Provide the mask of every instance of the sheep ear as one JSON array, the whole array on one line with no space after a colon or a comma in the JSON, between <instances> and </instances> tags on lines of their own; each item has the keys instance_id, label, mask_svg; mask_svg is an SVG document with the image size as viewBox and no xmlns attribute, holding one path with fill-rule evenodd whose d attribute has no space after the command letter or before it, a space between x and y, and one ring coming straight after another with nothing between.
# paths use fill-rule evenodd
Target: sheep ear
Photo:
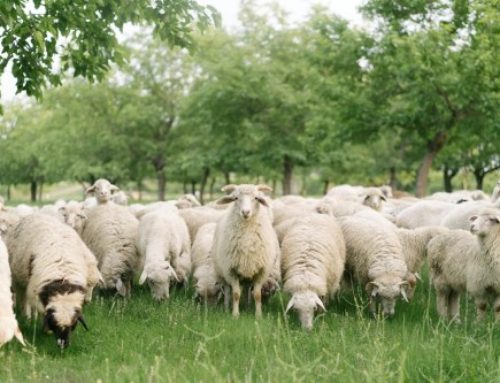
<instances>
[{"instance_id":1,"label":"sheep ear","mask_svg":"<svg viewBox=\"0 0 500 383\"><path fill-rule=\"evenodd\" d=\"M286 315L293 306L294 304L294 296L292 296L292 297L289 301L286 308L285 313Z\"/></svg>"},{"instance_id":2,"label":"sheep ear","mask_svg":"<svg viewBox=\"0 0 500 383\"><path fill-rule=\"evenodd\" d=\"M141 275L139 281L139 285L143 285L147 278L147 272L144 270Z\"/></svg>"},{"instance_id":3,"label":"sheep ear","mask_svg":"<svg viewBox=\"0 0 500 383\"><path fill-rule=\"evenodd\" d=\"M490 220L495 223L499 224L500 222L500 215L498 216L494 216L490 217Z\"/></svg>"},{"instance_id":4,"label":"sheep ear","mask_svg":"<svg viewBox=\"0 0 500 383\"><path fill-rule=\"evenodd\" d=\"M269 207L269 205L266 199L267 198L265 198L261 196L256 196L256 200L261 204L266 207Z\"/></svg>"},{"instance_id":5,"label":"sheep ear","mask_svg":"<svg viewBox=\"0 0 500 383\"><path fill-rule=\"evenodd\" d=\"M120 190L116 185L111 184L110 189L110 190L112 194Z\"/></svg>"},{"instance_id":6,"label":"sheep ear","mask_svg":"<svg viewBox=\"0 0 500 383\"><path fill-rule=\"evenodd\" d=\"M317 296L315 296L315 302L317 306L321 308L323 312L326 312L327 311L324 305L324 304L321 299Z\"/></svg>"},{"instance_id":7,"label":"sheep ear","mask_svg":"<svg viewBox=\"0 0 500 383\"><path fill-rule=\"evenodd\" d=\"M403 299L406 303L409 303L409 299L408 298L405 290L404 287L401 287L400 289L401 295Z\"/></svg>"},{"instance_id":8,"label":"sheep ear","mask_svg":"<svg viewBox=\"0 0 500 383\"><path fill-rule=\"evenodd\" d=\"M16 339L24 346L26 346L23 336L18 326L17 326L14 333Z\"/></svg>"},{"instance_id":9,"label":"sheep ear","mask_svg":"<svg viewBox=\"0 0 500 383\"><path fill-rule=\"evenodd\" d=\"M94 185L90 186L90 187L86 189L86 194L93 194L95 191L95 185Z\"/></svg>"},{"instance_id":10,"label":"sheep ear","mask_svg":"<svg viewBox=\"0 0 500 383\"><path fill-rule=\"evenodd\" d=\"M371 197L368 195L364 195L364 197L363 201L365 201L365 202Z\"/></svg>"},{"instance_id":11,"label":"sheep ear","mask_svg":"<svg viewBox=\"0 0 500 383\"><path fill-rule=\"evenodd\" d=\"M221 188L221 191L227 193L232 193L237 187L237 185L233 184L228 184Z\"/></svg>"},{"instance_id":12,"label":"sheep ear","mask_svg":"<svg viewBox=\"0 0 500 383\"><path fill-rule=\"evenodd\" d=\"M271 192L274 190L269 186L264 184L261 184L257 185L257 190L263 192Z\"/></svg>"},{"instance_id":13,"label":"sheep ear","mask_svg":"<svg viewBox=\"0 0 500 383\"><path fill-rule=\"evenodd\" d=\"M219 205L227 204L235 201L237 199L233 196L225 196L223 197L222 197L216 201L216 204Z\"/></svg>"},{"instance_id":14,"label":"sheep ear","mask_svg":"<svg viewBox=\"0 0 500 383\"><path fill-rule=\"evenodd\" d=\"M386 203L387 199L385 195L381 195L383 196L380 196L381 200L385 201Z\"/></svg>"},{"instance_id":15,"label":"sheep ear","mask_svg":"<svg viewBox=\"0 0 500 383\"><path fill-rule=\"evenodd\" d=\"M119 294L124 297L126 297L127 293L127 290L125 285L121 279L118 279L116 283L116 289L118 293Z\"/></svg>"},{"instance_id":16,"label":"sheep ear","mask_svg":"<svg viewBox=\"0 0 500 383\"><path fill-rule=\"evenodd\" d=\"M60 207L59 206L58 213L62 215L63 215L67 214L67 208L64 206Z\"/></svg>"},{"instance_id":17,"label":"sheep ear","mask_svg":"<svg viewBox=\"0 0 500 383\"><path fill-rule=\"evenodd\" d=\"M474 216L469 217L469 222L475 222L473 221L477 220L478 216L476 215L472 215Z\"/></svg>"},{"instance_id":18,"label":"sheep ear","mask_svg":"<svg viewBox=\"0 0 500 383\"><path fill-rule=\"evenodd\" d=\"M170 266L171 274L178 283L180 282L180 280L177 274L173 268L171 267Z\"/></svg>"}]
</instances>

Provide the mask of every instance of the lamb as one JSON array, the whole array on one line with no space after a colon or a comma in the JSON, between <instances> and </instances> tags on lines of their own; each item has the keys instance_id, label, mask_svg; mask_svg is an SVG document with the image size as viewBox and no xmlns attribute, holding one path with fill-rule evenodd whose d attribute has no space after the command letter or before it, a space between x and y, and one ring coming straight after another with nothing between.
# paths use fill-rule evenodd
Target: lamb
<instances>
[{"instance_id":1,"label":"lamb","mask_svg":"<svg viewBox=\"0 0 500 383\"><path fill-rule=\"evenodd\" d=\"M395 229L388 225L382 225L378 222L364 217L349 216L340 219L341 227L343 232L347 250L346 263L346 273L352 278L364 286L369 296L369 308L372 313L376 313L376 302L381 301L384 316L393 316L395 312L395 300L400 296L408 302L407 292L411 279L403 254L403 249Z\"/></svg>"},{"instance_id":2,"label":"lamb","mask_svg":"<svg viewBox=\"0 0 500 383\"><path fill-rule=\"evenodd\" d=\"M8 342L14 337L22 344L25 345L23 337L18 325L13 309L13 304L11 290L11 276L7 249L3 241L0 238L0 347L4 344Z\"/></svg>"},{"instance_id":3,"label":"lamb","mask_svg":"<svg viewBox=\"0 0 500 383\"><path fill-rule=\"evenodd\" d=\"M86 189L86 195L94 195L97 201L97 204L105 204L112 200L113 193L120 191L118 187L112 184L106 179L98 179L93 185Z\"/></svg>"},{"instance_id":4,"label":"lamb","mask_svg":"<svg viewBox=\"0 0 500 383\"><path fill-rule=\"evenodd\" d=\"M460 321L460 295L466 291L474 298L477 311L477 320L485 320L488 303L493 302L496 321L500 320L500 209L486 208L470 218L470 232L462 230L452 230L433 239L428 246L428 251L431 279L437 294L437 310L440 317L447 320Z\"/></svg>"},{"instance_id":5,"label":"lamb","mask_svg":"<svg viewBox=\"0 0 500 383\"><path fill-rule=\"evenodd\" d=\"M225 284L225 303L227 308L229 301L229 289L232 288L232 313L234 317L239 317L239 304L241 293L240 282L248 282L253 288L252 294L255 302L257 319L262 316L262 287L268 279L277 261L279 245L272 224L271 214L268 210L270 203L263 193L272 190L269 186L263 185L241 184L243 185L227 185L221 190L229 194L217 200L218 205L232 203L217 223L213 246L213 254L216 272Z\"/></svg>"},{"instance_id":6,"label":"lamb","mask_svg":"<svg viewBox=\"0 0 500 383\"><path fill-rule=\"evenodd\" d=\"M130 213L126 207L110 203L106 203L97 206L90 210L81 234L82 238L89 248L95 255L98 261L99 269L103 278L103 287L107 289L116 289L119 294L124 297L130 296L131 290L131 283L134 273L138 266L139 257L137 247L139 221Z\"/></svg>"},{"instance_id":7,"label":"lamb","mask_svg":"<svg viewBox=\"0 0 500 383\"><path fill-rule=\"evenodd\" d=\"M187 227L183 220L176 211L172 212L167 205L167 209L161 209L145 214L140 221L139 228L138 246L140 255L140 268L142 272L139 283L142 285L147 280L155 300L169 299L169 287L172 280L188 284L187 283L191 270L190 240Z\"/></svg>"},{"instance_id":8,"label":"lamb","mask_svg":"<svg viewBox=\"0 0 500 383\"><path fill-rule=\"evenodd\" d=\"M196 292L196 296L201 298L208 304L216 304L222 292L222 284L216 273L212 253L212 249L216 225L216 223L209 223L200 227L194 240L191 252L192 258L194 283Z\"/></svg>"},{"instance_id":9,"label":"lamb","mask_svg":"<svg viewBox=\"0 0 500 383\"><path fill-rule=\"evenodd\" d=\"M345 244L341 230L335 219L331 216L322 214L311 214L304 217L294 219L294 223L286 233L282 243L282 269L284 284L284 291L292 295L286 309L287 313L292 307L297 311L303 328L311 330L313 326L314 312L319 309L325 311L323 301L333 297L339 288L344 269L346 252Z\"/></svg>"},{"instance_id":10,"label":"lamb","mask_svg":"<svg viewBox=\"0 0 500 383\"><path fill-rule=\"evenodd\" d=\"M418 227L429 226L438 226L445 215L456 205L452 203L435 200L422 200L403 210L396 216L396 224L401 227L410 229L414 229Z\"/></svg>"},{"instance_id":11,"label":"lamb","mask_svg":"<svg viewBox=\"0 0 500 383\"><path fill-rule=\"evenodd\" d=\"M14 289L17 296L24 297L23 304L25 314L30 320L33 310L44 315L43 324L44 330L51 330L56 337L58 346L64 348L68 346L71 333L79 322L87 329L82 313L83 301L88 300L93 288L100 281L100 274L97 268L97 262L90 251L78 236L76 232L53 217L39 213L22 218L18 225L7 235L7 243L10 259Z\"/></svg>"}]
</instances>

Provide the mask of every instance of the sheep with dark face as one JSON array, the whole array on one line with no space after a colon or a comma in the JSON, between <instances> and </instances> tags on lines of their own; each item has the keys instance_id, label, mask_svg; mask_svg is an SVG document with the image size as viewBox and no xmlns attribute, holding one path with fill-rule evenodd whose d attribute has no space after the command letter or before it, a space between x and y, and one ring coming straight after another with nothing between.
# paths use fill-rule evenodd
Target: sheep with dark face
<instances>
[{"instance_id":1,"label":"sheep with dark face","mask_svg":"<svg viewBox=\"0 0 500 383\"><path fill-rule=\"evenodd\" d=\"M86 328L82 313L82 306L88 294L99 281L100 277L95 258L79 237L76 232L66 225L60 222L57 218L42 214L33 214L22 219L16 227L8 233L7 240L14 288L17 296L24 297L24 311L27 317L31 319L33 310L44 315L43 324L44 329L52 331L56 337L58 345L63 348L69 346L69 336L79 322Z\"/></svg>"},{"instance_id":2,"label":"sheep with dark face","mask_svg":"<svg viewBox=\"0 0 500 383\"><path fill-rule=\"evenodd\" d=\"M234 317L239 317L239 304L241 293L241 283L246 283L251 286L256 308L256 317L260 318L262 314L262 287L268 280L279 256L278 251L279 247L275 231L272 226L272 217L268 199L262 192L271 191L269 186L263 185L242 184L244 185L227 185L222 190L228 194L218 200L218 204L231 204L217 224L212 251L217 274L225 282L225 305L229 307L230 289L232 290L232 313Z\"/></svg>"},{"instance_id":3,"label":"sheep with dark face","mask_svg":"<svg viewBox=\"0 0 500 383\"><path fill-rule=\"evenodd\" d=\"M106 179L98 179L95 183L86 190L86 194L90 196L95 196L98 204L103 204L107 203L112 200L114 194L119 191L118 187L112 184Z\"/></svg>"}]
</instances>

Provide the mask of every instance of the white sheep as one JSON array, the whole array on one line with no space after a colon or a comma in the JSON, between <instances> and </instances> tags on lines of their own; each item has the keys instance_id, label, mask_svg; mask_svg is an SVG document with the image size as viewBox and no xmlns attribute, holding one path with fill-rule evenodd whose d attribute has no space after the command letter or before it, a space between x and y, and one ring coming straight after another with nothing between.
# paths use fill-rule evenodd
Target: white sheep
<instances>
[{"instance_id":1,"label":"white sheep","mask_svg":"<svg viewBox=\"0 0 500 383\"><path fill-rule=\"evenodd\" d=\"M141 285L147 281L151 289L154 299L159 300L169 297L169 287L172 281L187 283L191 270L190 239L186 224L176 211L172 211L168 205L166 209L160 209L146 214L140 219L139 230L138 247L140 255L139 269L142 270L139 282Z\"/></svg>"},{"instance_id":2,"label":"white sheep","mask_svg":"<svg viewBox=\"0 0 500 383\"><path fill-rule=\"evenodd\" d=\"M127 206L128 202L128 198L127 194L123 191L121 190L113 192L110 200L119 205L126 206Z\"/></svg>"},{"instance_id":3,"label":"white sheep","mask_svg":"<svg viewBox=\"0 0 500 383\"><path fill-rule=\"evenodd\" d=\"M410 275L404 258L402 246L395 229L389 225L383 225L376 221L362 217L348 216L339 220L343 232L347 250L346 263L346 271L349 276L364 286L369 296L369 310L375 314L377 301L381 301L384 316L390 316L394 315L395 300L400 297L408 301L407 293Z\"/></svg>"},{"instance_id":4,"label":"white sheep","mask_svg":"<svg viewBox=\"0 0 500 383\"><path fill-rule=\"evenodd\" d=\"M215 304L219 299L222 292L222 281L218 277L216 272L212 255L212 249L216 225L216 223L208 223L200 227L193 242L191 253L192 259L194 284L196 292L196 296L199 297L209 304Z\"/></svg>"},{"instance_id":5,"label":"white sheep","mask_svg":"<svg viewBox=\"0 0 500 383\"><path fill-rule=\"evenodd\" d=\"M14 337L25 346L23 337L18 325L13 309L13 305L11 289L11 276L7 249L3 241L0 238L0 347L4 344L8 342Z\"/></svg>"},{"instance_id":6,"label":"white sheep","mask_svg":"<svg viewBox=\"0 0 500 383\"><path fill-rule=\"evenodd\" d=\"M488 201L479 200L481 201L470 201L455 205L441 220L440 225L446 227L450 229L456 229L469 230L470 226L469 217L476 214L481 210L488 207L495 207L495 205ZM497 205L500 207L500 201Z\"/></svg>"},{"instance_id":7,"label":"white sheep","mask_svg":"<svg viewBox=\"0 0 500 383\"><path fill-rule=\"evenodd\" d=\"M431 278L437 294L437 312L443 319L460 321L460 294L466 291L474 298L477 311L477 320L485 320L488 303L493 302L496 321L500 320L500 209L486 208L477 215L470 217L470 232L462 230L450 230L448 233L436 236L428 245L428 253Z\"/></svg>"},{"instance_id":8,"label":"white sheep","mask_svg":"<svg viewBox=\"0 0 500 383\"><path fill-rule=\"evenodd\" d=\"M185 208L179 210L179 214L184 220L187 224L191 240L194 240L197 234L197 231L204 225L208 223L214 223L218 221L224 214L224 210L216 209L212 208L208 206L202 206L200 207Z\"/></svg>"},{"instance_id":9,"label":"white sheep","mask_svg":"<svg viewBox=\"0 0 500 383\"><path fill-rule=\"evenodd\" d=\"M101 204L91 209L87 214L87 218L81 236L84 241L97 258L99 266L104 282L103 287L107 289L116 289L119 294L124 297L130 296L131 288L131 281L136 270L137 270L139 258L137 249L138 229L139 223L137 219L130 213L126 207L110 203Z\"/></svg>"},{"instance_id":10,"label":"white sheep","mask_svg":"<svg viewBox=\"0 0 500 383\"><path fill-rule=\"evenodd\" d=\"M372 187L368 187L370 188L365 188L363 192L360 197L362 198L362 204L371 208L377 211L381 211L385 202L388 200L380 188Z\"/></svg>"},{"instance_id":11,"label":"white sheep","mask_svg":"<svg viewBox=\"0 0 500 383\"><path fill-rule=\"evenodd\" d=\"M435 200L422 200L399 212L396 217L396 224L401 227L410 229L414 229L418 227L429 226L438 226L445 215L454 208L457 204Z\"/></svg>"},{"instance_id":12,"label":"white sheep","mask_svg":"<svg viewBox=\"0 0 500 383\"><path fill-rule=\"evenodd\" d=\"M16 292L16 297L23 297L24 311L27 317L31 319L33 310L44 315L43 326L45 330L52 330L57 340L57 344L62 348L69 346L69 336L74 329L78 321L86 328L85 322L82 315L82 307L85 300L89 300L89 295L94 287L100 281L100 274L97 268L97 262L90 251L81 240L75 231L55 218L44 214L33 214L22 219L19 223L7 236L7 245L9 251L13 285Z\"/></svg>"},{"instance_id":13,"label":"white sheep","mask_svg":"<svg viewBox=\"0 0 500 383\"><path fill-rule=\"evenodd\" d=\"M95 196L97 204L105 204L112 200L113 194L119 191L118 187L112 184L106 179L97 179L93 185L86 189L86 194L90 196Z\"/></svg>"},{"instance_id":14,"label":"white sheep","mask_svg":"<svg viewBox=\"0 0 500 383\"><path fill-rule=\"evenodd\" d=\"M304 217L293 219L293 225L287 230L282 243L282 270L285 292L291 295L285 312L293 308L297 311L303 328L310 330L313 326L314 311L319 310L326 311L323 302L333 297L339 288L344 269L346 250L342 232L336 221L332 216L321 214L311 214Z\"/></svg>"},{"instance_id":15,"label":"white sheep","mask_svg":"<svg viewBox=\"0 0 500 383\"><path fill-rule=\"evenodd\" d=\"M256 317L260 318L262 314L262 287L269 277L277 260L279 247L276 236L272 226L272 220L267 197L263 193L272 189L265 185L258 185L244 184L242 185L226 185L222 190L229 194L217 200L218 204L225 204L232 203L223 216L217 223L213 247L213 254L216 272L225 281L225 303L227 308L229 301L229 289L232 289L233 316L239 316L239 304L241 293L240 282L248 282L253 288L252 292L256 308Z\"/></svg>"}]
</instances>

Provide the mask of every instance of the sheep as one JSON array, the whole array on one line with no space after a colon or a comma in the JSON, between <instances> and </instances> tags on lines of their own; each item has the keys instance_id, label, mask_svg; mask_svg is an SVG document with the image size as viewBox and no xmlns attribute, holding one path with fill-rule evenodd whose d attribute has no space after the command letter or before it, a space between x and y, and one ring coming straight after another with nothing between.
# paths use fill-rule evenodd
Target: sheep
<instances>
[{"instance_id":1,"label":"sheep","mask_svg":"<svg viewBox=\"0 0 500 383\"><path fill-rule=\"evenodd\" d=\"M456 204L435 200L422 200L403 210L396 216L396 224L401 227L410 229L414 229L418 227L429 226L438 226L443 218Z\"/></svg>"},{"instance_id":2,"label":"sheep","mask_svg":"<svg viewBox=\"0 0 500 383\"><path fill-rule=\"evenodd\" d=\"M119 191L118 187L112 184L106 179L98 179L93 185L86 189L86 194L95 196L97 204L105 204L113 200L113 194Z\"/></svg>"},{"instance_id":3,"label":"sheep","mask_svg":"<svg viewBox=\"0 0 500 383\"><path fill-rule=\"evenodd\" d=\"M3 241L0 238L0 347L4 344L8 342L14 337L22 344L25 345L23 337L18 325L13 309L13 304L11 290L11 276L7 249Z\"/></svg>"},{"instance_id":4,"label":"sheep","mask_svg":"<svg viewBox=\"0 0 500 383\"><path fill-rule=\"evenodd\" d=\"M119 294L124 297L129 297L131 292L131 281L139 261L137 246L139 221L130 213L126 207L110 203L97 205L87 213L87 218L81 234L82 239L96 256L103 279L103 287L107 289L116 289Z\"/></svg>"},{"instance_id":5,"label":"sheep","mask_svg":"<svg viewBox=\"0 0 500 383\"><path fill-rule=\"evenodd\" d=\"M79 321L85 329L87 327L81 311L85 300L89 300L89 295L94 287L100 280L100 274L97 268L97 262L90 251L78 236L76 232L53 217L38 213L22 218L16 227L7 236L7 244L10 257L10 263L14 288L16 295L24 297L23 304L24 312L29 320L32 316L32 310L44 315L43 324L44 330L50 330L54 333L59 347L64 348L69 345L69 337Z\"/></svg>"},{"instance_id":6,"label":"sheep","mask_svg":"<svg viewBox=\"0 0 500 383\"><path fill-rule=\"evenodd\" d=\"M25 204L20 204L11 210L20 217L24 217L32 214L36 212L38 209L37 207L33 207Z\"/></svg>"},{"instance_id":7,"label":"sheep","mask_svg":"<svg viewBox=\"0 0 500 383\"><path fill-rule=\"evenodd\" d=\"M271 215L268 210L270 203L263 193L272 190L269 186L263 185L241 184L243 185L226 185L221 189L228 194L217 201L218 204L231 204L222 217L217 223L213 246L213 254L216 272L225 283L225 306L229 306L229 290L232 289L232 313L234 317L239 317L239 302L241 294L240 282L250 282L253 288L252 292L256 307L255 311L257 319L262 316L262 287L269 277L277 260L279 247L276 236L272 226Z\"/></svg>"},{"instance_id":8,"label":"sheep","mask_svg":"<svg viewBox=\"0 0 500 383\"><path fill-rule=\"evenodd\" d=\"M175 203L175 205L178 209L182 209L201 206L201 204L196 197L192 194L185 194L177 199Z\"/></svg>"},{"instance_id":9,"label":"sheep","mask_svg":"<svg viewBox=\"0 0 500 383\"><path fill-rule=\"evenodd\" d=\"M124 191L119 190L112 193L111 200L112 201L118 205L127 206L128 202L128 197Z\"/></svg>"},{"instance_id":10,"label":"sheep","mask_svg":"<svg viewBox=\"0 0 500 383\"><path fill-rule=\"evenodd\" d=\"M462 230L450 230L448 233L436 236L428 245L428 251L431 279L437 293L437 310L440 318L460 322L460 295L466 291L474 298L477 311L477 321L485 320L488 303L493 302L495 317L496 321L500 320L500 209L487 208L482 210L476 215L470 217L470 232Z\"/></svg>"},{"instance_id":11,"label":"sheep","mask_svg":"<svg viewBox=\"0 0 500 383\"><path fill-rule=\"evenodd\" d=\"M311 330L313 326L314 312L319 309L325 311L323 301L333 297L339 288L344 269L346 252L345 244L341 230L335 219L331 216L322 214L311 214L304 217L294 219L294 223L286 233L282 243L282 271L284 283L284 292L290 294L291 298L287 305L286 312L293 308L297 311L303 328Z\"/></svg>"},{"instance_id":12,"label":"sheep","mask_svg":"<svg viewBox=\"0 0 500 383\"><path fill-rule=\"evenodd\" d=\"M378 211L382 210L382 208L387 199L380 188L371 187L369 188L365 188L361 196L362 200L362 204L371 208L374 210Z\"/></svg>"},{"instance_id":13,"label":"sheep","mask_svg":"<svg viewBox=\"0 0 500 383\"><path fill-rule=\"evenodd\" d=\"M74 201L70 201L65 205L58 208L58 214L62 221L68 225L80 234L83 229L84 224L87 217L86 213L85 213L83 204L80 202Z\"/></svg>"},{"instance_id":14,"label":"sheep","mask_svg":"<svg viewBox=\"0 0 500 383\"><path fill-rule=\"evenodd\" d=\"M371 209L367 206L357 202L344 200L329 196L324 196L315 207L316 211L323 214L327 213L331 211L335 217L340 217L352 215L361 211L366 211Z\"/></svg>"},{"instance_id":15,"label":"sheep","mask_svg":"<svg viewBox=\"0 0 500 383\"><path fill-rule=\"evenodd\" d=\"M187 283L191 270L190 241L188 229L182 218L167 206L167 209L161 209L145 214L141 219L139 226L138 248L140 255L140 265L139 269L143 269L139 282L142 286L147 280L155 300L169 299L169 287L172 280Z\"/></svg>"},{"instance_id":16,"label":"sheep","mask_svg":"<svg viewBox=\"0 0 500 383\"><path fill-rule=\"evenodd\" d=\"M347 200L358 201L359 197L364 191L364 187L360 186L354 186L343 184L345 185L340 185L332 187L327 193L327 196L335 197L341 199Z\"/></svg>"},{"instance_id":17,"label":"sheep","mask_svg":"<svg viewBox=\"0 0 500 383\"><path fill-rule=\"evenodd\" d=\"M225 214L224 210L220 210L205 206L200 207L196 207L181 209L179 210L179 214L184 220L188 227L190 237L193 241L200 227L208 223L216 222Z\"/></svg>"},{"instance_id":18,"label":"sheep","mask_svg":"<svg viewBox=\"0 0 500 383\"><path fill-rule=\"evenodd\" d=\"M395 311L395 300L400 296L408 303L407 291L411 276L408 271L403 252L402 246L395 229L388 225L382 225L378 222L364 217L349 216L339 219L346 244L347 251L346 262L346 274L364 286L369 296L369 308L372 313L376 312L376 302L381 301L384 316L393 316Z\"/></svg>"},{"instance_id":19,"label":"sheep","mask_svg":"<svg viewBox=\"0 0 500 383\"><path fill-rule=\"evenodd\" d=\"M215 304L219 299L222 288L222 284L216 273L212 253L212 249L216 225L216 223L208 223L200 227L193 242L191 253L192 259L194 284L196 292L196 296L201 298L208 304Z\"/></svg>"},{"instance_id":20,"label":"sheep","mask_svg":"<svg viewBox=\"0 0 500 383\"><path fill-rule=\"evenodd\" d=\"M149 213L157 211L162 211L166 213L167 211L174 214L178 214L178 208L170 201L160 201L156 202L150 203L142 207L142 209L137 209L135 213L135 217L140 220L143 216Z\"/></svg>"},{"instance_id":21,"label":"sheep","mask_svg":"<svg viewBox=\"0 0 500 383\"><path fill-rule=\"evenodd\" d=\"M450 229L456 229L469 230L470 226L469 217L477 213L482 209L488 207L493 207L495 206L488 201L470 201L459 204L454 206L441 220L439 225L446 227ZM497 206L500 207L500 202Z\"/></svg>"}]
</instances>

